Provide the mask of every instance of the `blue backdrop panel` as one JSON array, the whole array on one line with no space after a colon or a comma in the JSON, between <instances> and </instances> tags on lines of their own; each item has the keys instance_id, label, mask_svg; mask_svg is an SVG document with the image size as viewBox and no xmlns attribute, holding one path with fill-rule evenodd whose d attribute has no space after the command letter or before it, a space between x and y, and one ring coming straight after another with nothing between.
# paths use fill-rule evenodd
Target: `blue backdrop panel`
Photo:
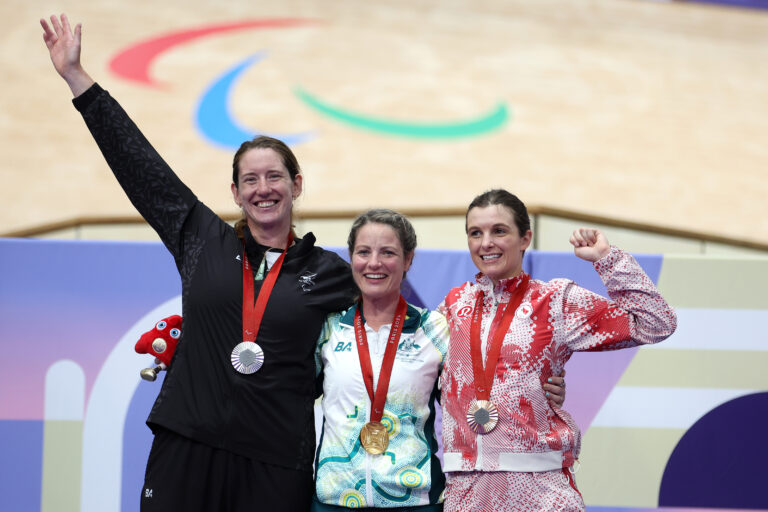
<instances>
[{"instance_id":1,"label":"blue backdrop panel","mask_svg":"<svg viewBox=\"0 0 768 512\"><path fill-rule=\"evenodd\" d=\"M151 329L157 309L174 304L180 293L179 278L173 261L161 243L83 242L0 240L0 347L4 356L0 363L0 489L4 510L38 510L42 488L44 385L47 371L54 363L67 359L79 365L86 377L84 427L87 432L89 421L104 416L124 418L122 431L104 433L118 437L122 455L116 472L121 473L116 487L112 488L106 478L109 471L93 471L94 459L83 458L83 492L103 493L104 500L119 496L116 506L124 510L137 510L145 465L151 442L151 433L144 422L161 384L140 381L137 371L110 383L124 389L135 389L127 403L97 410L89 400L105 379L107 361L121 343L134 343L133 333ZM635 352L620 351L610 354L575 355L568 367L570 388L589 391L569 394L568 409L585 430ZM474 278L475 268L467 251L419 250L408 274L409 292L413 300L434 309L451 287ZM605 292L591 265L569 254L528 251L524 267L535 278L544 280L566 276L599 293ZM639 256L639 260L654 281L658 279L662 256ZM124 356L138 368L151 365L151 358L126 352ZM346 258L346 249L336 250ZM89 495L87 502L99 501Z\"/></svg>"},{"instance_id":2,"label":"blue backdrop panel","mask_svg":"<svg viewBox=\"0 0 768 512\"><path fill-rule=\"evenodd\" d=\"M32 511L40 509L41 496L43 445L43 421L25 420L0 420L0 509L11 511ZM4 388L2 393L10 393L10 388Z\"/></svg>"}]
</instances>

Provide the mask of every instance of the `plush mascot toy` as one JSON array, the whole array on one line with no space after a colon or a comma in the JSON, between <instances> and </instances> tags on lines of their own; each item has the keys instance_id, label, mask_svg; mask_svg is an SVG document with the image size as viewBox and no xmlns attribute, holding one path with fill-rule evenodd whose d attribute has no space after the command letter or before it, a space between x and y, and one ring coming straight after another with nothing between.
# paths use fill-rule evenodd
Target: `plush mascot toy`
<instances>
[{"instance_id":1,"label":"plush mascot toy","mask_svg":"<svg viewBox=\"0 0 768 512\"><path fill-rule=\"evenodd\" d=\"M135 346L135 351L140 354L150 354L160 361L158 365L152 368L148 368L141 370L140 375L144 380L155 381L159 372L166 369L169 366L181 334L182 317L178 315L173 315L159 321L153 329L141 335Z\"/></svg>"}]
</instances>

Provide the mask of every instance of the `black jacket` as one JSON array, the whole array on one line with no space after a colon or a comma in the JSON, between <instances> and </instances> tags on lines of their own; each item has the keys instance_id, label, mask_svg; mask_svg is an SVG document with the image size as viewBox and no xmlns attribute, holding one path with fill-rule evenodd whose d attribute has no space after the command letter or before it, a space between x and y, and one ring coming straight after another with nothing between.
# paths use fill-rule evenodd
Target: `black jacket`
<instances>
[{"instance_id":1,"label":"black jacket","mask_svg":"<svg viewBox=\"0 0 768 512\"><path fill-rule=\"evenodd\" d=\"M263 368L250 376L237 373L230 363L231 350L242 341L242 240L237 237L233 228L200 202L160 157L118 103L97 84L73 100L117 179L135 207L159 235L174 258L182 280L182 338L147 422L153 429L158 425L205 444L268 463L295 469L311 470L315 444L313 405L315 388L314 348L326 313L340 310L351 304L356 290L347 264L337 255L314 246L314 236L308 233L290 248L264 314L257 341L265 353ZM256 269L266 248L257 244L246 230L247 254ZM256 281L256 296L262 281Z\"/></svg>"}]
</instances>

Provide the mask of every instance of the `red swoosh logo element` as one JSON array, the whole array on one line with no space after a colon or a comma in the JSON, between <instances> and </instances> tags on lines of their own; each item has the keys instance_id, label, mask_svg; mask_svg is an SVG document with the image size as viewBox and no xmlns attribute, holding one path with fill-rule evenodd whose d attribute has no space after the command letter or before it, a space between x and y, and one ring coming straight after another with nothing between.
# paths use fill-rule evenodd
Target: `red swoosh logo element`
<instances>
[{"instance_id":1,"label":"red swoosh logo element","mask_svg":"<svg viewBox=\"0 0 768 512\"><path fill-rule=\"evenodd\" d=\"M121 51L109 63L110 70L117 75L127 80L136 82L153 87L162 87L161 83L154 80L149 74L149 69L154 59L164 52L173 47L196 39L214 34L246 29L284 28L319 23L315 20L290 18L268 19L246 21L212 25L171 33L141 42Z\"/></svg>"}]
</instances>

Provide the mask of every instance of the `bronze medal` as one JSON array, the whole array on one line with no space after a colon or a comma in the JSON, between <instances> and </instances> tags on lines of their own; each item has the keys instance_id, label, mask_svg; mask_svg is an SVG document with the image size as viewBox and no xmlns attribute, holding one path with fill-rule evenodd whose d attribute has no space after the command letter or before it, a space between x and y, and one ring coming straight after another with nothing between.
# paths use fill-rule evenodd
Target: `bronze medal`
<instances>
[{"instance_id":1,"label":"bronze medal","mask_svg":"<svg viewBox=\"0 0 768 512\"><path fill-rule=\"evenodd\" d=\"M360 438L361 444L366 451L374 456L385 452L389 442L389 436L385 425L380 422L371 421L365 424L362 428L360 434Z\"/></svg>"},{"instance_id":2,"label":"bronze medal","mask_svg":"<svg viewBox=\"0 0 768 512\"><path fill-rule=\"evenodd\" d=\"M472 431L478 434L486 434L492 431L496 426L498 422L499 416L497 408L492 402L485 400L473 400L467 412L467 421L469 426Z\"/></svg>"}]
</instances>

